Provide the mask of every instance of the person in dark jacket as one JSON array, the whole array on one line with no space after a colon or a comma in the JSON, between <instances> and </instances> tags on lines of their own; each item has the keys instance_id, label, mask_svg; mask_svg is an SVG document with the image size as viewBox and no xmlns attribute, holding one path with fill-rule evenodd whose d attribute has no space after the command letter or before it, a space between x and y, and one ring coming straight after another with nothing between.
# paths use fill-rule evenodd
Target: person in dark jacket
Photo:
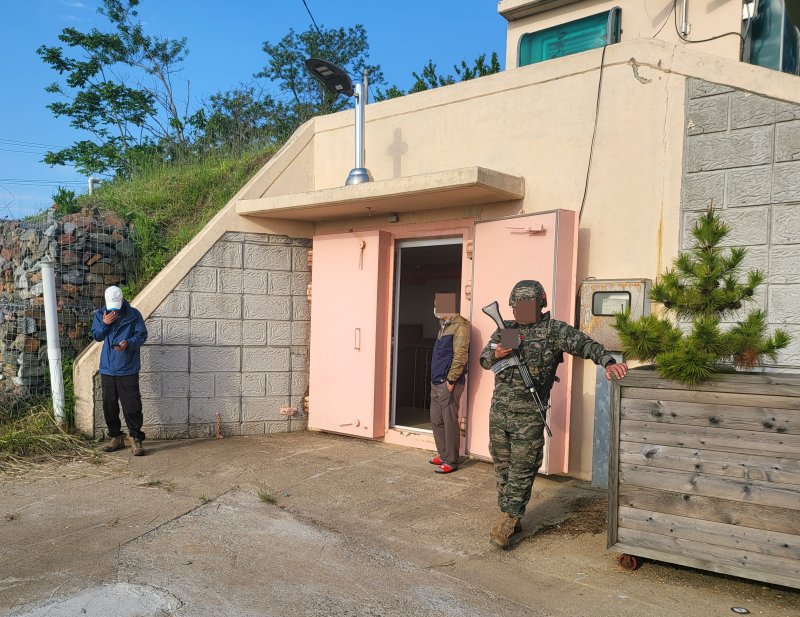
<instances>
[{"instance_id":1,"label":"person in dark jacket","mask_svg":"<svg viewBox=\"0 0 800 617\"><path fill-rule=\"evenodd\" d=\"M460 400L465 384L471 329L470 322L458 314L455 293L435 295L434 313L440 322L440 330L432 352L431 371L431 400L430 413L433 433L438 455L429 461L436 466L435 472L445 474L457 470L459 462L460 430L458 416Z\"/></svg>"},{"instance_id":2,"label":"person in dark jacket","mask_svg":"<svg viewBox=\"0 0 800 617\"><path fill-rule=\"evenodd\" d=\"M131 451L135 457L145 454L142 443L146 436L141 430L143 422L142 405L139 385L140 349L147 339L148 334L142 315L125 300L120 287L112 286L105 291L106 306L95 312L92 327L92 335L95 340L103 342L100 363L104 416L111 441L102 449L108 453L125 447L124 435L121 431L120 406L129 431Z\"/></svg>"}]
</instances>

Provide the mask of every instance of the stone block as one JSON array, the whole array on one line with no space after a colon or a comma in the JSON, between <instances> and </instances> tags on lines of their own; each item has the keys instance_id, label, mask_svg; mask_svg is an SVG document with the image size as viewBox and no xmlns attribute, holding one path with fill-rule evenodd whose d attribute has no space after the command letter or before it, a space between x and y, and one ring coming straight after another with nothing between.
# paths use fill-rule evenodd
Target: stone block
<instances>
[{"instance_id":1,"label":"stone block","mask_svg":"<svg viewBox=\"0 0 800 617\"><path fill-rule=\"evenodd\" d=\"M279 421L288 422L287 417L280 414L280 408L285 407L289 405L289 396L268 396L260 399L242 399L242 421Z\"/></svg>"},{"instance_id":2,"label":"stone block","mask_svg":"<svg viewBox=\"0 0 800 617\"><path fill-rule=\"evenodd\" d=\"M783 122L800 119L800 105L778 101L776 105L776 122Z\"/></svg>"},{"instance_id":3,"label":"stone block","mask_svg":"<svg viewBox=\"0 0 800 617\"><path fill-rule=\"evenodd\" d=\"M215 437L215 423L203 422L205 423L199 423L191 424L188 428L188 438L193 439L202 439L204 438L209 439Z\"/></svg>"},{"instance_id":4,"label":"stone block","mask_svg":"<svg viewBox=\"0 0 800 617\"><path fill-rule=\"evenodd\" d=\"M769 309L768 318L770 323L775 324L789 324L800 325L800 285L769 285Z\"/></svg>"},{"instance_id":5,"label":"stone block","mask_svg":"<svg viewBox=\"0 0 800 617\"><path fill-rule=\"evenodd\" d=\"M191 318L241 319L241 310L241 295L220 294L192 293Z\"/></svg>"},{"instance_id":6,"label":"stone block","mask_svg":"<svg viewBox=\"0 0 800 617\"><path fill-rule=\"evenodd\" d=\"M240 347L209 347L202 346L191 348L191 373L214 372L236 372L240 371L241 359Z\"/></svg>"},{"instance_id":7,"label":"stone block","mask_svg":"<svg viewBox=\"0 0 800 617\"><path fill-rule=\"evenodd\" d=\"M158 428L157 439L169 440L178 439L186 439L190 438L190 432L189 427L184 424L180 425L164 425Z\"/></svg>"},{"instance_id":8,"label":"stone block","mask_svg":"<svg viewBox=\"0 0 800 617\"><path fill-rule=\"evenodd\" d=\"M731 101L731 129L738 129L766 125L771 125L775 123L776 104L776 100L740 91L737 91L730 95Z\"/></svg>"},{"instance_id":9,"label":"stone block","mask_svg":"<svg viewBox=\"0 0 800 617\"><path fill-rule=\"evenodd\" d=\"M183 318L163 318L163 344L175 344L184 345L189 344L190 340L189 334L190 326L190 320Z\"/></svg>"},{"instance_id":10,"label":"stone block","mask_svg":"<svg viewBox=\"0 0 800 617\"><path fill-rule=\"evenodd\" d=\"M209 422L215 422L217 413L219 413L221 422L240 422L240 398L191 398L189 406L189 420L190 424Z\"/></svg>"},{"instance_id":11,"label":"stone block","mask_svg":"<svg viewBox=\"0 0 800 617\"><path fill-rule=\"evenodd\" d=\"M780 351L777 359L777 363L784 366L790 366L795 367L800 365L800 326L796 325L786 325L782 324L779 326L771 326L768 330L771 335L778 327L788 333L791 338L789 345L784 349Z\"/></svg>"},{"instance_id":12,"label":"stone block","mask_svg":"<svg viewBox=\"0 0 800 617\"><path fill-rule=\"evenodd\" d=\"M215 388L214 375L206 373L192 373L190 376L190 390L192 398L212 398L215 393Z\"/></svg>"},{"instance_id":13,"label":"stone block","mask_svg":"<svg viewBox=\"0 0 800 617\"><path fill-rule=\"evenodd\" d=\"M249 269L272 270L291 270L291 253L289 247L257 244L246 244L244 251L244 268Z\"/></svg>"},{"instance_id":14,"label":"stone block","mask_svg":"<svg viewBox=\"0 0 800 617\"><path fill-rule=\"evenodd\" d=\"M303 345L308 346L310 343L310 321L293 321L292 326L291 345Z\"/></svg>"},{"instance_id":15,"label":"stone block","mask_svg":"<svg viewBox=\"0 0 800 617\"><path fill-rule=\"evenodd\" d=\"M251 320L246 320L242 322L242 345L265 345L267 341L267 321Z\"/></svg>"},{"instance_id":16,"label":"stone block","mask_svg":"<svg viewBox=\"0 0 800 617\"><path fill-rule=\"evenodd\" d=\"M261 435L265 433L265 422L241 422L241 435Z\"/></svg>"},{"instance_id":17,"label":"stone block","mask_svg":"<svg viewBox=\"0 0 800 617\"><path fill-rule=\"evenodd\" d=\"M263 397L266 392L266 373L260 372L256 373L241 373L241 395L247 397Z\"/></svg>"},{"instance_id":18,"label":"stone block","mask_svg":"<svg viewBox=\"0 0 800 617\"><path fill-rule=\"evenodd\" d=\"M311 276L310 272L292 273L291 291L291 295L307 297L307 290L308 286L311 282Z\"/></svg>"},{"instance_id":19,"label":"stone block","mask_svg":"<svg viewBox=\"0 0 800 617\"><path fill-rule=\"evenodd\" d=\"M761 271L766 274L770 268L770 260L771 252L769 246L758 246L748 247L746 255L740 267L740 277L743 282L746 278L747 271L756 269Z\"/></svg>"},{"instance_id":20,"label":"stone block","mask_svg":"<svg viewBox=\"0 0 800 617\"><path fill-rule=\"evenodd\" d=\"M144 417L144 423L151 425L185 425L188 421L188 409L189 403L187 398L170 398L172 399L142 400L142 410Z\"/></svg>"},{"instance_id":21,"label":"stone block","mask_svg":"<svg viewBox=\"0 0 800 617\"><path fill-rule=\"evenodd\" d=\"M266 395L289 395L291 387L291 375L288 371L284 373L268 373L266 376Z\"/></svg>"},{"instance_id":22,"label":"stone block","mask_svg":"<svg viewBox=\"0 0 800 617\"><path fill-rule=\"evenodd\" d=\"M778 124L776 127L775 142L775 162L800 161L800 120Z\"/></svg>"},{"instance_id":23,"label":"stone block","mask_svg":"<svg viewBox=\"0 0 800 617\"><path fill-rule=\"evenodd\" d=\"M145 345L141 349L141 372L183 372L188 371L189 354L189 350L188 346Z\"/></svg>"},{"instance_id":24,"label":"stone block","mask_svg":"<svg viewBox=\"0 0 800 617\"><path fill-rule=\"evenodd\" d=\"M732 207L770 204L772 184L772 166L758 167L746 168L727 172L727 184L725 205Z\"/></svg>"},{"instance_id":25,"label":"stone block","mask_svg":"<svg viewBox=\"0 0 800 617\"><path fill-rule=\"evenodd\" d=\"M800 284L800 243L789 245L777 245L772 247L769 257L768 280L769 284ZM800 241L800 235L796 238Z\"/></svg>"},{"instance_id":26,"label":"stone block","mask_svg":"<svg viewBox=\"0 0 800 617\"><path fill-rule=\"evenodd\" d=\"M266 244L270 243L270 234L250 233L244 233L244 241L248 244L252 243L259 244Z\"/></svg>"},{"instance_id":27,"label":"stone block","mask_svg":"<svg viewBox=\"0 0 800 617\"><path fill-rule=\"evenodd\" d=\"M729 97L725 96L707 97L690 100L687 106L686 111L687 135L693 135L724 131L728 130L729 110Z\"/></svg>"},{"instance_id":28,"label":"stone block","mask_svg":"<svg viewBox=\"0 0 800 617\"><path fill-rule=\"evenodd\" d=\"M296 432L303 431L307 430L308 426L308 419L300 420L293 418L291 418L289 422L289 432Z\"/></svg>"},{"instance_id":29,"label":"stone block","mask_svg":"<svg viewBox=\"0 0 800 617\"><path fill-rule=\"evenodd\" d=\"M302 371L307 372L309 369L309 357L307 353L291 352L291 369L293 372L298 371Z\"/></svg>"},{"instance_id":30,"label":"stone block","mask_svg":"<svg viewBox=\"0 0 800 617\"><path fill-rule=\"evenodd\" d=\"M767 240L769 220L769 207L748 207L746 208L726 209L719 212L720 218L730 226L730 233L724 240L724 246L749 246L766 244ZM690 232L700 214L696 212L683 214L682 237L681 245L683 249L689 249L695 241Z\"/></svg>"},{"instance_id":31,"label":"stone block","mask_svg":"<svg viewBox=\"0 0 800 617\"><path fill-rule=\"evenodd\" d=\"M291 386L290 393L293 397L298 396L303 397L308 394L309 386L309 374L301 371L293 371L291 374Z\"/></svg>"},{"instance_id":32,"label":"stone block","mask_svg":"<svg viewBox=\"0 0 800 617\"><path fill-rule=\"evenodd\" d=\"M162 398L184 398L189 396L189 372L182 372L180 373L171 373L162 379Z\"/></svg>"},{"instance_id":33,"label":"stone block","mask_svg":"<svg viewBox=\"0 0 800 617\"><path fill-rule=\"evenodd\" d=\"M219 269L219 284L218 289L220 293L229 294L241 294L243 290L243 270L223 269Z\"/></svg>"},{"instance_id":34,"label":"stone block","mask_svg":"<svg viewBox=\"0 0 800 617\"><path fill-rule=\"evenodd\" d=\"M800 204L792 204L788 205L772 206L772 228L771 241L772 245L796 245L800 244Z\"/></svg>"},{"instance_id":35,"label":"stone block","mask_svg":"<svg viewBox=\"0 0 800 617\"><path fill-rule=\"evenodd\" d=\"M268 434L272 434L289 432L290 426L290 420L286 419L280 421L269 421L265 422L265 432Z\"/></svg>"},{"instance_id":36,"label":"stone block","mask_svg":"<svg viewBox=\"0 0 800 617\"><path fill-rule=\"evenodd\" d=\"M140 392L142 399L156 399L161 397L161 385L162 377L161 373L155 373L141 372L139 382Z\"/></svg>"},{"instance_id":37,"label":"stone block","mask_svg":"<svg viewBox=\"0 0 800 617\"><path fill-rule=\"evenodd\" d=\"M271 295L291 295L291 281L292 273L288 272L269 272L268 287L267 293Z\"/></svg>"},{"instance_id":38,"label":"stone block","mask_svg":"<svg viewBox=\"0 0 800 617\"><path fill-rule=\"evenodd\" d=\"M720 207L724 204L725 188L725 172L720 170L715 172L689 174L684 176L682 184L682 210L705 210L710 204Z\"/></svg>"},{"instance_id":39,"label":"stone block","mask_svg":"<svg viewBox=\"0 0 800 617\"><path fill-rule=\"evenodd\" d=\"M162 302L152 315L154 317L189 317L189 303L190 294L187 292L172 291Z\"/></svg>"},{"instance_id":40,"label":"stone block","mask_svg":"<svg viewBox=\"0 0 800 617\"><path fill-rule=\"evenodd\" d=\"M297 321L306 321L311 319L311 306L306 296L305 297L296 296L292 298L292 320Z\"/></svg>"},{"instance_id":41,"label":"stone block","mask_svg":"<svg viewBox=\"0 0 800 617\"><path fill-rule=\"evenodd\" d=\"M773 137L773 130L771 126L743 129L727 133L719 133L689 137L687 141L685 164L688 172L695 172L751 166L767 164L772 162Z\"/></svg>"},{"instance_id":42,"label":"stone block","mask_svg":"<svg viewBox=\"0 0 800 617\"><path fill-rule=\"evenodd\" d=\"M291 344L291 322L285 321L272 321L267 323L267 344L272 346L289 345Z\"/></svg>"},{"instance_id":43,"label":"stone block","mask_svg":"<svg viewBox=\"0 0 800 617\"><path fill-rule=\"evenodd\" d=\"M313 242L311 238L292 238L292 245L297 246L308 248L312 247Z\"/></svg>"},{"instance_id":44,"label":"stone block","mask_svg":"<svg viewBox=\"0 0 800 617\"><path fill-rule=\"evenodd\" d=\"M189 274L189 291L215 293L218 289L218 272L216 268L210 267L203 267L195 266Z\"/></svg>"},{"instance_id":45,"label":"stone block","mask_svg":"<svg viewBox=\"0 0 800 617\"><path fill-rule=\"evenodd\" d=\"M242 268L242 244L222 241L217 241L196 265L200 266L204 266L224 268Z\"/></svg>"},{"instance_id":46,"label":"stone block","mask_svg":"<svg viewBox=\"0 0 800 617\"><path fill-rule=\"evenodd\" d=\"M255 319L288 320L291 316L291 298L287 296L271 296L243 295L243 314L245 319Z\"/></svg>"},{"instance_id":47,"label":"stone block","mask_svg":"<svg viewBox=\"0 0 800 617\"><path fill-rule=\"evenodd\" d=\"M292 239L285 235L281 235L269 234L268 239L270 244L288 245L292 244Z\"/></svg>"},{"instance_id":48,"label":"stone block","mask_svg":"<svg viewBox=\"0 0 800 617\"><path fill-rule=\"evenodd\" d=\"M732 92L732 88L698 79L690 79L688 82L689 94L689 98L692 99L716 95L725 93Z\"/></svg>"},{"instance_id":49,"label":"stone block","mask_svg":"<svg viewBox=\"0 0 800 617\"><path fill-rule=\"evenodd\" d=\"M176 291L191 291L191 272L185 276L181 281L174 289Z\"/></svg>"},{"instance_id":50,"label":"stone block","mask_svg":"<svg viewBox=\"0 0 800 617\"><path fill-rule=\"evenodd\" d=\"M211 319L207 320L199 319L192 319L190 325L190 340L192 345L214 345L216 342L216 320Z\"/></svg>"},{"instance_id":51,"label":"stone block","mask_svg":"<svg viewBox=\"0 0 800 617\"><path fill-rule=\"evenodd\" d=\"M246 294L267 295L268 291L268 283L269 273L267 271L259 270L245 270L243 273L243 292Z\"/></svg>"},{"instance_id":52,"label":"stone block","mask_svg":"<svg viewBox=\"0 0 800 617\"><path fill-rule=\"evenodd\" d=\"M148 345L162 344L163 340L163 333L162 320L158 318L150 318L144 321L148 332L148 337L146 343Z\"/></svg>"},{"instance_id":53,"label":"stone block","mask_svg":"<svg viewBox=\"0 0 800 617\"><path fill-rule=\"evenodd\" d=\"M288 348L243 348L242 370L245 372L288 371L290 366L290 356Z\"/></svg>"},{"instance_id":54,"label":"stone block","mask_svg":"<svg viewBox=\"0 0 800 617\"><path fill-rule=\"evenodd\" d=\"M241 346L242 342L242 320L217 320L217 346L227 346L229 345Z\"/></svg>"},{"instance_id":55,"label":"stone block","mask_svg":"<svg viewBox=\"0 0 800 617\"><path fill-rule=\"evenodd\" d=\"M292 270L295 272L304 272L309 271L308 262L308 248L304 247L292 247Z\"/></svg>"},{"instance_id":56,"label":"stone block","mask_svg":"<svg viewBox=\"0 0 800 617\"><path fill-rule=\"evenodd\" d=\"M800 162L789 162L787 163L775 164L773 168L772 197L772 203L783 203L796 201L800 201Z\"/></svg>"},{"instance_id":57,"label":"stone block","mask_svg":"<svg viewBox=\"0 0 800 617\"><path fill-rule=\"evenodd\" d=\"M220 434L225 437L237 436L241 435L241 422L221 422L219 429Z\"/></svg>"},{"instance_id":58,"label":"stone block","mask_svg":"<svg viewBox=\"0 0 800 617\"><path fill-rule=\"evenodd\" d=\"M225 232L220 240L226 241L235 242L241 242L244 240L245 234L240 232Z\"/></svg>"},{"instance_id":59,"label":"stone block","mask_svg":"<svg viewBox=\"0 0 800 617\"><path fill-rule=\"evenodd\" d=\"M240 373L218 373L214 376L215 390L215 397L237 397L241 395L242 384L241 375Z\"/></svg>"}]
</instances>

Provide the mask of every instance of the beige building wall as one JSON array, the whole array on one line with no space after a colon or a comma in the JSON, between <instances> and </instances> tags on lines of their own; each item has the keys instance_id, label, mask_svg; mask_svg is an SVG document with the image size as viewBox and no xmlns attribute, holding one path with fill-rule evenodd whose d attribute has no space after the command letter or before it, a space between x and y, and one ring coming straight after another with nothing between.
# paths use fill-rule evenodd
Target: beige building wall
<instances>
[{"instance_id":1,"label":"beige building wall","mask_svg":"<svg viewBox=\"0 0 800 617\"><path fill-rule=\"evenodd\" d=\"M508 19L513 17L516 11L532 10L536 7L554 6L558 7L508 21L506 48L506 69L516 68L518 64L520 39L526 34L603 12L615 7L621 7L621 42L652 38L681 46L691 46L693 50L735 60L739 59L740 38L736 36L730 36L703 43L686 43L676 34L673 0L580 0L567 3L537 0L500 0L497 11ZM706 39L727 32L740 32L742 24L742 0L687 0L687 17L690 29L687 39L692 40ZM681 22L681 2L677 2L677 19L679 27Z\"/></svg>"}]
</instances>

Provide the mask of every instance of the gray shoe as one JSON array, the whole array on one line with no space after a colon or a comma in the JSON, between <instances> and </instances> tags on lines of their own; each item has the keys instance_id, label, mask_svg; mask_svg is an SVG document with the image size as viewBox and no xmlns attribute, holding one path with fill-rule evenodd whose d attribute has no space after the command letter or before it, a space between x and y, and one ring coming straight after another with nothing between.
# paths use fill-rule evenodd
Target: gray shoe
<instances>
[{"instance_id":1,"label":"gray shoe","mask_svg":"<svg viewBox=\"0 0 800 617\"><path fill-rule=\"evenodd\" d=\"M125 439L124 435L119 435L112 438L106 445L102 447L102 452L113 452L125 448Z\"/></svg>"},{"instance_id":2,"label":"gray shoe","mask_svg":"<svg viewBox=\"0 0 800 617\"><path fill-rule=\"evenodd\" d=\"M141 456L145 453L142 445L142 441L140 439L132 438L131 441L131 451L134 456Z\"/></svg>"}]
</instances>

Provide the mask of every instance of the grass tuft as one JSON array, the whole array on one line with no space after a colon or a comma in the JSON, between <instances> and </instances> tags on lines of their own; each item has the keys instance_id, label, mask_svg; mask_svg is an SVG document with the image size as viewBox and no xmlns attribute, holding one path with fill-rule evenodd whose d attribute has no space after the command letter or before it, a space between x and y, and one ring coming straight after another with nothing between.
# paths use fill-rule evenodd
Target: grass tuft
<instances>
[{"instance_id":1,"label":"grass tuft","mask_svg":"<svg viewBox=\"0 0 800 617\"><path fill-rule=\"evenodd\" d=\"M273 505L277 503L276 497L270 492L265 484L261 484L258 493L258 497L261 502L268 504Z\"/></svg>"},{"instance_id":2,"label":"grass tuft","mask_svg":"<svg viewBox=\"0 0 800 617\"><path fill-rule=\"evenodd\" d=\"M170 480L156 479L151 479L144 482L139 485L140 487L151 488L160 488L168 492L172 492L176 487L175 482Z\"/></svg>"}]
</instances>

